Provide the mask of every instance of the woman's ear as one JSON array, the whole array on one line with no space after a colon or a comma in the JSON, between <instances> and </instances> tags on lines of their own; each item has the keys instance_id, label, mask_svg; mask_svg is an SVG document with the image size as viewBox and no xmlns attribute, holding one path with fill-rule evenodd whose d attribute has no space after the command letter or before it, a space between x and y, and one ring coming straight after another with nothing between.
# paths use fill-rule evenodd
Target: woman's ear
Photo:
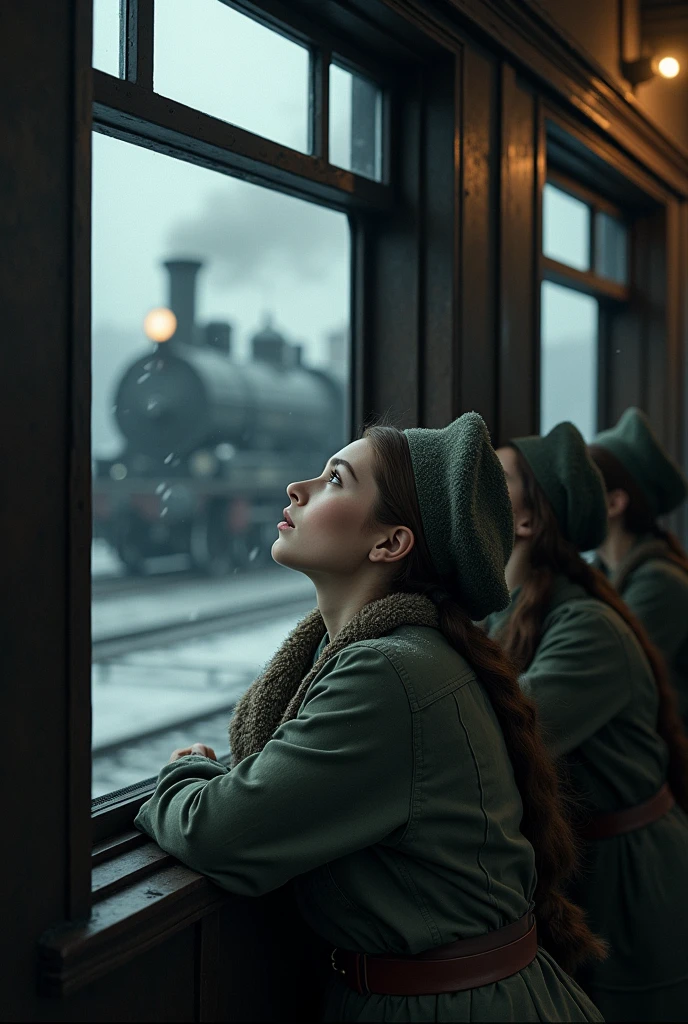
<instances>
[{"instance_id":1,"label":"woman's ear","mask_svg":"<svg viewBox=\"0 0 688 1024\"><path fill-rule=\"evenodd\" d=\"M407 527L399 526L390 529L384 536L380 537L369 553L369 560L382 563L394 563L407 556L413 548L415 543L414 533Z\"/></svg>"},{"instance_id":2,"label":"woman's ear","mask_svg":"<svg viewBox=\"0 0 688 1024\"><path fill-rule=\"evenodd\" d=\"M609 519L616 519L622 516L625 512L629 503L629 494L624 490L619 488L607 492L607 510Z\"/></svg>"},{"instance_id":3,"label":"woman's ear","mask_svg":"<svg viewBox=\"0 0 688 1024\"><path fill-rule=\"evenodd\" d=\"M523 539L530 539L533 535L532 519L530 510L524 510L514 518L514 527L515 537Z\"/></svg>"}]
</instances>

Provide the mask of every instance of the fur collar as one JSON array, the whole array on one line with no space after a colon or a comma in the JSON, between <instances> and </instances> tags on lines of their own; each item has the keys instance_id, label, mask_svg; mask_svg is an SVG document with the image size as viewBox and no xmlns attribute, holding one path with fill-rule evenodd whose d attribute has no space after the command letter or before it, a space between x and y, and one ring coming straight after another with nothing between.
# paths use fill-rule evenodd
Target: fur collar
<instances>
[{"instance_id":1,"label":"fur collar","mask_svg":"<svg viewBox=\"0 0 688 1024\"><path fill-rule=\"evenodd\" d=\"M351 644L384 636L403 625L438 627L439 617L436 605L426 595L406 593L395 593L366 605L324 648L314 664L313 658L325 634L325 625L319 610L315 609L301 621L287 638L263 671L239 702L230 725L230 742L234 766L251 754L261 751L278 727L296 717L309 687L326 662Z\"/></svg>"}]
</instances>

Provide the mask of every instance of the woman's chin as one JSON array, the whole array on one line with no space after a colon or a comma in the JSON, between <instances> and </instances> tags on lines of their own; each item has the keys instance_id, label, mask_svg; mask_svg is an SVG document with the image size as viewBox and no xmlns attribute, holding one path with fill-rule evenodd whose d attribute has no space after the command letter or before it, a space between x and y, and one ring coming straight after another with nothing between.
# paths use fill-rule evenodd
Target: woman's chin
<instances>
[{"instance_id":1,"label":"woman's chin","mask_svg":"<svg viewBox=\"0 0 688 1024\"><path fill-rule=\"evenodd\" d=\"M292 559L289 558L290 553L280 534L273 543L271 550L271 556L274 562L275 562L286 567L293 568Z\"/></svg>"}]
</instances>

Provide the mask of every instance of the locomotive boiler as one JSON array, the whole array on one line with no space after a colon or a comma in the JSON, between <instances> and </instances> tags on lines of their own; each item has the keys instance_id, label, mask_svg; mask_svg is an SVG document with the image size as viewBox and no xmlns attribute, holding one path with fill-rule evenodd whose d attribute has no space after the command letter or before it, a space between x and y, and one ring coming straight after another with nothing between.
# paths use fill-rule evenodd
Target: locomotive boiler
<instances>
[{"instance_id":1,"label":"locomotive boiler","mask_svg":"<svg viewBox=\"0 0 688 1024\"><path fill-rule=\"evenodd\" d=\"M233 359L230 324L222 322L198 324L195 311L196 277L203 264L194 260L169 260L165 264L169 277L169 308L176 319L175 333L128 366L116 389L114 411L125 445L115 460L97 460L94 482L94 533L107 539L131 574L145 571L147 560L157 555L184 554L195 569L217 576L266 557L286 498L284 489L289 480L306 478L320 472L326 458L344 442L343 384L327 372L302 364L301 348L291 344L268 323L252 338L249 362Z\"/></svg>"}]
</instances>

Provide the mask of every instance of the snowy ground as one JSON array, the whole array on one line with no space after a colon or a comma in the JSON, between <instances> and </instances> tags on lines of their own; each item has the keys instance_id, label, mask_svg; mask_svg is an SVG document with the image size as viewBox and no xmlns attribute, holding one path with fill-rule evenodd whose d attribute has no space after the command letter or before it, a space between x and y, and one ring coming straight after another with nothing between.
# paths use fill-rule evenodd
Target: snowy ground
<instances>
[{"instance_id":1,"label":"snowy ground","mask_svg":"<svg viewBox=\"0 0 688 1024\"><path fill-rule=\"evenodd\" d=\"M170 644L155 650L134 652L112 661L94 664L92 678L93 730L93 797L136 783L157 773L174 748L196 741L211 744L218 754L227 750L227 723L230 710L305 611L316 603L312 584L298 574L276 567L218 580L171 577L168 586L147 587L144 579L139 589L94 595L92 615L94 641L168 622L187 622L205 615L259 607L267 595L281 598L281 606L272 621ZM94 551L94 571L101 576L113 575L106 551ZM177 724L188 719L194 723L185 729ZM162 735L149 736L167 726L171 727Z\"/></svg>"},{"instance_id":2,"label":"snowy ground","mask_svg":"<svg viewBox=\"0 0 688 1024\"><path fill-rule=\"evenodd\" d=\"M156 774L176 747L199 741L213 746L218 755L228 751L227 730L229 711L299 619L294 615L249 629L187 641L162 650L134 653L115 665L94 669L92 692L93 706L93 797L136 783ZM172 728L163 735L147 738L144 733L185 718L195 720L188 728ZM112 751L111 746L126 738L127 745Z\"/></svg>"}]
</instances>

